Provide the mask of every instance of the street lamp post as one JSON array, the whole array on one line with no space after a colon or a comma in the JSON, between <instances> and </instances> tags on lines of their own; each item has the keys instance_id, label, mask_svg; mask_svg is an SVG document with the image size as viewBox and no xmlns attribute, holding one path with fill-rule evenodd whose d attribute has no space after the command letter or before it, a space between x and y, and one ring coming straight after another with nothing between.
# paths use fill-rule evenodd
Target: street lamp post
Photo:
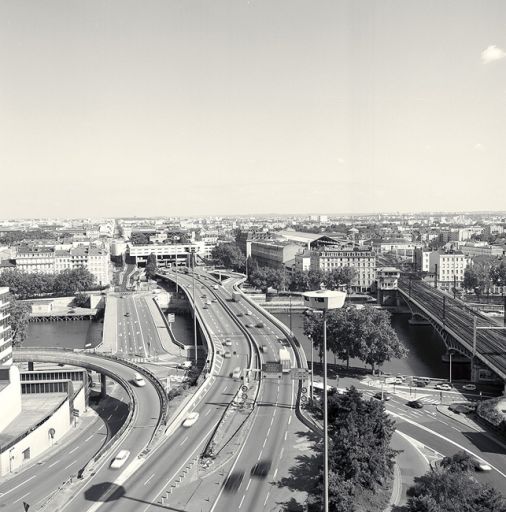
<instances>
[{"instance_id":1,"label":"street lamp post","mask_svg":"<svg viewBox=\"0 0 506 512\"><path fill-rule=\"evenodd\" d=\"M308 292L303 294L305 302L312 308L323 312L323 394L324 442L324 512L329 512L328 457L328 415L327 392L327 321L327 311L342 308L346 297L346 292L341 291L319 290L318 291Z\"/></svg>"},{"instance_id":2,"label":"street lamp post","mask_svg":"<svg viewBox=\"0 0 506 512\"><path fill-rule=\"evenodd\" d=\"M195 284L194 263L194 259L195 249L193 246L190 250L190 258L192 269L192 286L193 290L192 294L193 298L193 305L194 313L193 317L194 337L194 360L196 366L198 359L197 352L197 334L196 311L196 305Z\"/></svg>"},{"instance_id":3,"label":"street lamp post","mask_svg":"<svg viewBox=\"0 0 506 512\"><path fill-rule=\"evenodd\" d=\"M451 348L449 351L449 382L451 385L452 381L452 359L453 351Z\"/></svg>"}]
</instances>

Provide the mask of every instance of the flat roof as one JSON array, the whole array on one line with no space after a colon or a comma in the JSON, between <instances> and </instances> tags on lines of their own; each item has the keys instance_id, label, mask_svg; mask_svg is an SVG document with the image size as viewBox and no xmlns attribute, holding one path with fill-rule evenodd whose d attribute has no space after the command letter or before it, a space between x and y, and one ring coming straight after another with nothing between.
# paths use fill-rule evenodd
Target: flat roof
<instances>
[{"instance_id":1,"label":"flat roof","mask_svg":"<svg viewBox=\"0 0 506 512\"><path fill-rule=\"evenodd\" d=\"M67 393L42 393L40 394L25 394L21 395L21 402L22 408L21 413L0 432L0 447L13 441L20 436L34 427L47 416L53 412L67 397Z\"/></svg>"}]
</instances>

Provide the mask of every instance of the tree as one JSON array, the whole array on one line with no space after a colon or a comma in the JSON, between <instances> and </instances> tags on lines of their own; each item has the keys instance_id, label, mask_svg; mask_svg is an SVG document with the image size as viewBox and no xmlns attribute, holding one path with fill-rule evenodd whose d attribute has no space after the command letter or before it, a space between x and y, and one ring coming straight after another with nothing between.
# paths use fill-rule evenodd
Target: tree
<instances>
[{"instance_id":1,"label":"tree","mask_svg":"<svg viewBox=\"0 0 506 512\"><path fill-rule=\"evenodd\" d=\"M479 281L477 273L471 267L467 266L464 272L463 284L463 288L467 290L475 290L473 291L479 290ZM476 294L479 295L479 292Z\"/></svg>"},{"instance_id":2,"label":"tree","mask_svg":"<svg viewBox=\"0 0 506 512\"><path fill-rule=\"evenodd\" d=\"M85 308L89 308L90 306L90 298L87 294L80 292L76 294L74 299L73 300L73 304L77 307Z\"/></svg>"},{"instance_id":3,"label":"tree","mask_svg":"<svg viewBox=\"0 0 506 512\"><path fill-rule=\"evenodd\" d=\"M9 309L10 317L8 318L12 331L13 344L16 346L20 346L24 342L29 321L31 308L28 304L17 300L11 293L9 299Z\"/></svg>"},{"instance_id":4,"label":"tree","mask_svg":"<svg viewBox=\"0 0 506 512\"><path fill-rule=\"evenodd\" d=\"M246 257L235 243L222 243L213 248L211 255L213 259L218 260L223 266L237 271L244 272L245 270Z\"/></svg>"},{"instance_id":5,"label":"tree","mask_svg":"<svg viewBox=\"0 0 506 512\"><path fill-rule=\"evenodd\" d=\"M152 279L156 276L157 268L157 261L156 256L153 252L148 256L145 269L145 271L147 279Z\"/></svg>"},{"instance_id":6,"label":"tree","mask_svg":"<svg viewBox=\"0 0 506 512\"><path fill-rule=\"evenodd\" d=\"M341 286L349 287L356 276L356 271L354 267L338 267L329 272L325 278L326 285L329 290L337 289Z\"/></svg>"},{"instance_id":7,"label":"tree","mask_svg":"<svg viewBox=\"0 0 506 512\"><path fill-rule=\"evenodd\" d=\"M55 276L54 288L54 292L58 294L66 294L73 295L77 292L89 290L94 284L95 280L95 276L89 272L86 268L81 267L76 269L66 269Z\"/></svg>"},{"instance_id":8,"label":"tree","mask_svg":"<svg viewBox=\"0 0 506 512\"><path fill-rule=\"evenodd\" d=\"M130 237L130 240L132 244L137 245L147 245L151 242L149 242L149 237L146 233L138 232L133 232Z\"/></svg>"},{"instance_id":9,"label":"tree","mask_svg":"<svg viewBox=\"0 0 506 512\"><path fill-rule=\"evenodd\" d=\"M506 286L506 267L505 263L501 259L501 262L492 266L490 270L490 277L494 285L503 287Z\"/></svg>"},{"instance_id":10,"label":"tree","mask_svg":"<svg viewBox=\"0 0 506 512\"><path fill-rule=\"evenodd\" d=\"M288 287L292 291L307 291L309 288L308 272L299 270L295 270L292 274Z\"/></svg>"},{"instance_id":11,"label":"tree","mask_svg":"<svg viewBox=\"0 0 506 512\"><path fill-rule=\"evenodd\" d=\"M506 512L506 502L502 495L490 486L479 482L465 469L460 469L452 462L448 467L440 467L431 470L423 476L414 478L414 485L407 490L409 498L406 506L407 512Z\"/></svg>"},{"instance_id":12,"label":"tree","mask_svg":"<svg viewBox=\"0 0 506 512\"><path fill-rule=\"evenodd\" d=\"M467 452L463 451L460 451L451 456L448 456L443 458L440 463L440 467L452 472L470 471L474 469L475 464L471 456Z\"/></svg>"},{"instance_id":13,"label":"tree","mask_svg":"<svg viewBox=\"0 0 506 512\"><path fill-rule=\"evenodd\" d=\"M390 448L391 438L395 430L394 420L386 414L383 402L374 400L363 400L362 395L352 386L344 395L331 393L328 398L329 436L329 500L332 512L351 512L355 510L355 502L366 494L375 494L392 473L394 458L397 452ZM311 501L318 502L322 494L323 471L320 470L320 483Z\"/></svg>"},{"instance_id":14,"label":"tree","mask_svg":"<svg viewBox=\"0 0 506 512\"><path fill-rule=\"evenodd\" d=\"M389 312L367 306L360 310L353 308L346 308L330 311L327 316L328 350L332 351L339 359L346 360L349 365L349 359L355 357L370 365L374 371L376 365L380 365L393 358L402 358L407 356L407 349L400 341L391 325ZM315 314L305 318L304 333L311 337L322 354L323 336L323 319L321 315Z\"/></svg>"}]
</instances>

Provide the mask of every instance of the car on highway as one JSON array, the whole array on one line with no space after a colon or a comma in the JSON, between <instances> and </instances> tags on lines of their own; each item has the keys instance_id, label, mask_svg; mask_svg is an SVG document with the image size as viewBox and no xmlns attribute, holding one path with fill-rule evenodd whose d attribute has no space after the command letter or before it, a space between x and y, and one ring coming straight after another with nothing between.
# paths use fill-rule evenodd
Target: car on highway
<instances>
[{"instance_id":1,"label":"car on highway","mask_svg":"<svg viewBox=\"0 0 506 512\"><path fill-rule=\"evenodd\" d=\"M236 316L238 317L242 317L243 315L243 313L242 312L238 312Z\"/></svg>"},{"instance_id":2,"label":"car on highway","mask_svg":"<svg viewBox=\"0 0 506 512\"><path fill-rule=\"evenodd\" d=\"M447 391L450 391L452 388L452 386L447 383L439 383L435 385L435 389Z\"/></svg>"},{"instance_id":3,"label":"car on highway","mask_svg":"<svg viewBox=\"0 0 506 512\"><path fill-rule=\"evenodd\" d=\"M231 354L232 355L230 351L226 351L223 353L223 357L226 358L231 358Z\"/></svg>"},{"instance_id":4,"label":"car on highway","mask_svg":"<svg viewBox=\"0 0 506 512\"><path fill-rule=\"evenodd\" d=\"M252 328L255 326L251 323L248 323L244 325L248 328Z\"/></svg>"},{"instance_id":5,"label":"car on highway","mask_svg":"<svg viewBox=\"0 0 506 512\"><path fill-rule=\"evenodd\" d=\"M408 406L412 408L419 409L423 408L423 403L418 400L412 400L414 401L409 401L405 404Z\"/></svg>"},{"instance_id":6,"label":"car on highway","mask_svg":"<svg viewBox=\"0 0 506 512\"><path fill-rule=\"evenodd\" d=\"M268 474L270 470L272 462L268 460L262 460L257 463L252 467L251 471L251 475L257 477L265 478Z\"/></svg>"},{"instance_id":7,"label":"car on highway","mask_svg":"<svg viewBox=\"0 0 506 512\"><path fill-rule=\"evenodd\" d=\"M205 304L204 303L203 309L209 309L209 307Z\"/></svg>"},{"instance_id":8,"label":"car on highway","mask_svg":"<svg viewBox=\"0 0 506 512\"><path fill-rule=\"evenodd\" d=\"M265 345L261 345L260 347L260 351L263 352L267 352L267 346Z\"/></svg>"},{"instance_id":9,"label":"car on highway","mask_svg":"<svg viewBox=\"0 0 506 512\"><path fill-rule=\"evenodd\" d=\"M118 469L122 467L124 465L130 454L130 451L126 450L121 450L112 461L110 465L110 468L114 469Z\"/></svg>"},{"instance_id":10,"label":"car on highway","mask_svg":"<svg viewBox=\"0 0 506 512\"><path fill-rule=\"evenodd\" d=\"M128 313L127 311L124 315L125 317L129 317L130 315L129 311Z\"/></svg>"},{"instance_id":11,"label":"car on highway","mask_svg":"<svg viewBox=\"0 0 506 512\"><path fill-rule=\"evenodd\" d=\"M374 397L374 398L379 400L388 401L391 399L391 395L387 392L378 392L372 396Z\"/></svg>"},{"instance_id":12,"label":"car on highway","mask_svg":"<svg viewBox=\"0 0 506 512\"><path fill-rule=\"evenodd\" d=\"M264 326L265 325L261 322L258 322L256 325L257 328L263 328Z\"/></svg>"},{"instance_id":13,"label":"car on highway","mask_svg":"<svg viewBox=\"0 0 506 512\"><path fill-rule=\"evenodd\" d=\"M413 380L413 385L416 387L426 387L427 385L426 381L422 380L417 379Z\"/></svg>"},{"instance_id":14,"label":"car on highway","mask_svg":"<svg viewBox=\"0 0 506 512\"><path fill-rule=\"evenodd\" d=\"M247 310L245 314L249 316L253 315L251 314L253 313L249 310Z\"/></svg>"},{"instance_id":15,"label":"car on highway","mask_svg":"<svg viewBox=\"0 0 506 512\"><path fill-rule=\"evenodd\" d=\"M483 472L490 471L492 469L490 465L484 461L479 459L475 457L472 457L472 461L474 466L475 471L485 471Z\"/></svg>"},{"instance_id":16,"label":"car on highway","mask_svg":"<svg viewBox=\"0 0 506 512\"><path fill-rule=\"evenodd\" d=\"M209 305L211 305L212 304L211 300L207 300L206 304Z\"/></svg>"},{"instance_id":17,"label":"car on highway","mask_svg":"<svg viewBox=\"0 0 506 512\"><path fill-rule=\"evenodd\" d=\"M231 340L227 338L227 340L226 338L223 344L225 346L232 346L232 344Z\"/></svg>"},{"instance_id":18,"label":"car on highway","mask_svg":"<svg viewBox=\"0 0 506 512\"><path fill-rule=\"evenodd\" d=\"M215 303L217 302L217 299L211 299L213 300L210 302Z\"/></svg>"},{"instance_id":19,"label":"car on highway","mask_svg":"<svg viewBox=\"0 0 506 512\"><path fill-rule=\"evenodd\" d=\"M195 424L199 417L199 413L197 412L193 412L189 414L188 414L182 424L183 427L190 427Z\"/></svg>"},{"instance_id":20,"label":"car on highway","mask_svg":"<svg viewBox=\"0 0 506 512\"><path fill-rule=\"evenodd\" d=\"M475 384L466 384L462 386L462 389L469 391L475 391L477 389Z\"/></svg>"},{"instance_id":21,"label":"car on highway","mask_svg":"<svg viewBox=\"0 0 506 512\"><path fill-rule=\"evenodd\" d=\"M231 377L235 379L239 379L241 376L241 368L239 367L235 367L231 374Z\"/></svg>"},{"instance_id":22,"label":"car on highway","mask_svg":"<svg viewBox=\"0 0 506 512\"><path fill-rule=\"evenodd\" d=\"M135 373L133 381L139 387L144 387L146 383L145 382L144 378L139 373Z\"/></svg>"},{"instance_id":23,"label":"car on highway","mask_svg":"<svg viewBox=\"0 0 506 512\"><path fill-rule=\"evenodd\" d=\"M214 286L213 284L213 288L217 290L219 287L216 283Z\"/></svg>"},{"instance_id":24,"label":"car on highway","mask_svg":"<svg viewBox=\"0 0 506 512\"><path fill-rule=\"evenodd\" d=\"M227 479L224 485L224 490L228 492L236 492L239 488L244 477L244 472L242 471L238 471L230 474Z\"/></svg>"},{"instance_id":25,"label":"car on highway","mask_svg":"<svg viewBox=\"0 0 506 512\"><path fill-rule=\"evenodd\" d=\"M192 366L192 362L190 361L185 361L177 364L177 368L182 369L190 369Z\"/></svg>"}]
</instances>

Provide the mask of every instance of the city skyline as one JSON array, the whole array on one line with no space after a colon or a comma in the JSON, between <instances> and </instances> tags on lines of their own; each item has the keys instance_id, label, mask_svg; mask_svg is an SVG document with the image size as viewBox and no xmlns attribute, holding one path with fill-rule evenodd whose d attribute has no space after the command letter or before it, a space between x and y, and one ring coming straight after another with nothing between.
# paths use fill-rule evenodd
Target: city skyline
<instances>
[{"instance_id":1,"label":"city skyline","mask_svg":"<svg viewBox=\"0 0 506 512\"><path fill-rule=\"evenodd\" d=\"M506 112L506 5L499 1L487 2L487 8L475 1L450 2L395 2L215 1L211 6L205 2L91 2L70 4L56 0L49 2L4 2L0 8L0 63L6 76L0 89L0 168L4 193L0 209L0 218L65 217L252 215L341 212L487 211L502 210L505 184L505 126L501 122Z\"/></svg>"}]
</instances>

